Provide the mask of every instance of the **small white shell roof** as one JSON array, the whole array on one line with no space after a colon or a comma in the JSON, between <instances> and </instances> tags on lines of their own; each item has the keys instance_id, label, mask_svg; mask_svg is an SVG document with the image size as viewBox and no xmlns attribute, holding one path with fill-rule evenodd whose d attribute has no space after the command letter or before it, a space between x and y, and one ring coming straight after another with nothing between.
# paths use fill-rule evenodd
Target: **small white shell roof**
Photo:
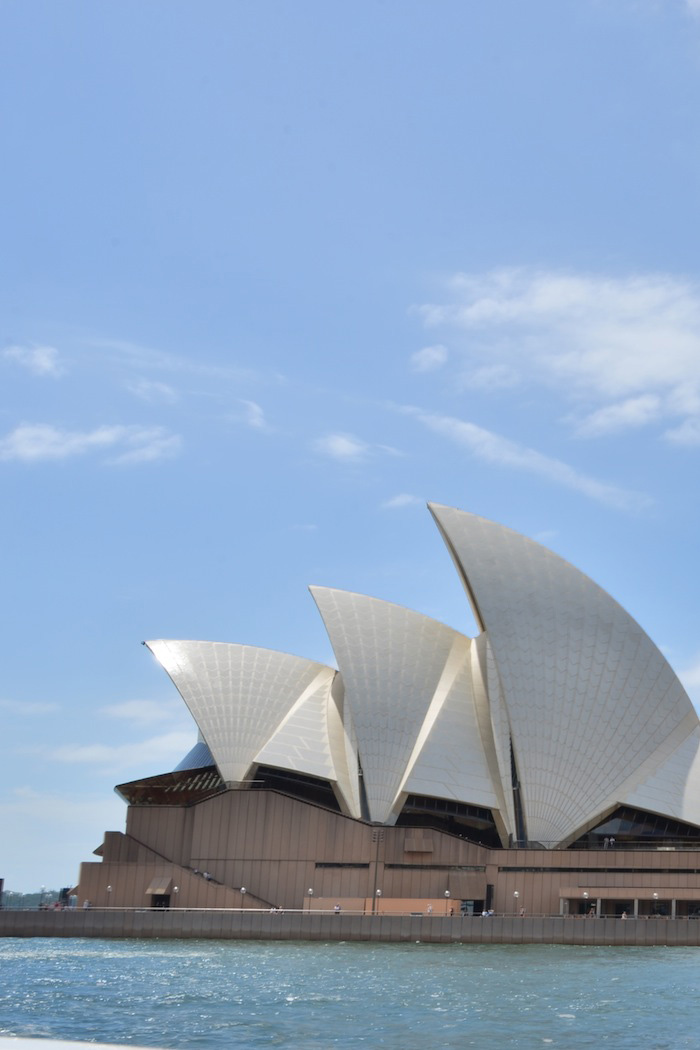
<instances>
[{"instance_id":1,"label":"small white shell roof","mask_svg":"<svg viewBox=\"0 0 700 1050\"><path fill-rule=\"evenodd\" d=\"M472 640L455 633L453 644L414 750L415 760L408 763L408 770L402 786L402 792L464 802L496 811L502 809L503 801L495 788L486 751L493 750L489 726L483 740L476 705Z\"/></svg>"},{"instance_id":2,"label":"small white shell roof","mask_svg":"<svg viewBox=\"0 0 700 1050\"><path fill-rule=\"evenodd\" d=\"M327 711L335 670L324 665L291 655L251 646L209 642L160 640L146 643L171 678L191 712L225 782L235 784L244 781L254 766L263 761L335 781L336 775L327 728Z\"/></svg>"},{"instance_id":3,"label":"small white shell roof","mask_svg":"<svg viewBox=\"0 0 700 1050\"><path fill-rule=\"evenodd\" d=\"M665 658L630 615L589 578L549 550L507 528L452 508L430 506L464 581L477 621L488 634L503 692L519 774L528 840L552 844L569 840L609 805L651 797L656 767L677 764L684 765L684 740L696 731L698 721L688 697ZM694 805L691 822L700 823L700 806ZM677 796L671 810L683 808ZM648 781L646 793L642 792L642 780ZM672 803L667 786L666 803Z\"/></svg>"},{"instance_id":4,"label":"small white shell roof","mask_svg":"<svg viewBox=\"0 0 700 1050\"><path fill-rule=\"evenodd\" d=\"M465 800L490 808L498 803L475 716L471 679L470 640L442 624L401 606L337 589L314 587L310 589L321 613L337 658L345 690L345 699L352 713L370 820L383 823L393 823L408 792Z\"/></svg>"}]
</instances>

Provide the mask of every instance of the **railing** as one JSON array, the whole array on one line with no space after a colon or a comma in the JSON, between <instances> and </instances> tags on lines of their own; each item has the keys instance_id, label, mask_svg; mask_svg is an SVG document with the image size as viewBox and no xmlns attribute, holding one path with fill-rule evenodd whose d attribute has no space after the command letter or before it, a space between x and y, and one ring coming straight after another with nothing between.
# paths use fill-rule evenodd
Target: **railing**
<instances>
[{"instance_id":1,"label":"railing","mask_svg":"<svg viewBox=\"0 0 700 1050\"><path fill-rule=\"evenodd\" d=\"M620 921L638 921L657 920L666 922L679 921L698 921L700 915L682 915L670 916L649 914L627 915L626 920L619 915L604 913L596 915L568 913L528 912L524 915L511 911L492 912L486 917L480 912L473 913L457 912L451 915L438 911L431 912L414 910L374 912L370 910L343 908L338 912L334 909L260 908L185 907L179 908L126 907L96 906L88 908L41 909L33 908L4 908L0 912L13 912L61 915L75 915L88 913L145 914L159 915L163 914L212 913L249 915L293 915L305 917L320 916L363 916L375 918L408 917L441 920L448 919L470 921L478 919L487 922L493 919L510 919L520 921L535 919L559 919L577 921L592 921L603 919L616 919Z\"/></svg>"},{"instance_id":2,"label":"railing","mask_svg":"<svg viewBox=\"0 0 700 1050\"><path fill-rule=\"evenodd\" d=\"M689 839L666 839L654 842L648 839L627 840L623 841L617 840L611 845L605 846L603 842L581 842L562 847L555 841L531 841L515 840L506 848L516 850L546 850L563 852L582 851L608 852L631 851L669 851L700 851L700 837Z\"/></svg>"}]
</instances>

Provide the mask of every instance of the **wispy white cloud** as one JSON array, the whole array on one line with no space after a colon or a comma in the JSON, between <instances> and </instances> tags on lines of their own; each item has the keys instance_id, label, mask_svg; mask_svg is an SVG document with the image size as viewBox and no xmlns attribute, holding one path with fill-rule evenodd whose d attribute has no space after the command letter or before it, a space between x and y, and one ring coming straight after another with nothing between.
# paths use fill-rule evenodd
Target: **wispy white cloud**
<instances>
[{"instance_id":1,"label":"wispy white cloud","mask_svg":"<svg viewBox=\"0 0 700 1050\"><path fill-rule=\"evenodd\" d=\"M175 404L179 399L179 394L173 387L168 384L161 382L148 380L141 378L141 379L128 383L127 388L134 396L148 403L154 403Z\"/></svg>"},{"instance_id":2,"label":"wispy white cloud","mask_svg":"<svg viewBox=\"0 0 700 1050\"><path fill-rule=\"evenodd\" d=\"M549 545L558 537L558 531L554 529L545 529L534 534L532 538L543 545Z\"/></svg>"},{"instance_id":3,"label":"wispy white cloud","mask_svg":"<svg viewBox=\"0 0 700 1050\"><path fill-rule=\"evenodd\" d=\"M90 431L75 431L63 430L48 424L22 424L0 441L0 461L18 461L23 462L58 461L100 450L124 450L108 461L115 464L123 464L149 462L175 454L179 450L180 438L161 427L124 426L120 425L102 426Z\"/></svg>"},{"instance_id":4,"label":"wispy white cloud","mask_svg":"<svg viewBox=\"0 0 700 1050\"><path fill-rule=\"evenodd\" d=\"M126 770L137 767L158 769L178 761L192 748L195 739L192 731L174 730L134 743L125 743L112 745L104 743L64 745L52 751L49 756L57 761L75 764L98 765L105 771Z\"/></svg>"},{"instance_id":5,"label":"wispy white cloud","mask_svg":"<svg viewBox=\"0 0 700 1050\"><path fill-rule=\"evenodd\" d=\"M56 348L49 346L38 346L32 347L12 346L2 351L2 356L6 359L17 363L37 376L57 378L63 374L65 370L59 360L59 354Z\"/></svg>"},{"instance_id":6,"label":"wispy white cloud","mask_svg":"<svg viewBox=\"0 0 700 1050\"><path fill-rule=\"evenodd\" d=\"M582 436L597 436L621 430L644 426L656 420L661 416L662 410L659 397L652 394L647 394L602 407L590 414L577 425L577 432Z\"/></svg>"},{"instance_id":7,"label":"wispy white cloud","mask_svg":"<svg viewBox=\"0 0 700 1050\"><path fill-rule=\"evenodd\" d=\"M402 452L394 447L383 444L371 444L351 434L339 432L325 435L315 441L312 446L315 451L343 463L362 463L374 455L379 454L394 456L403 456Z\"/></svg>"},{"instance_id":8,"label":"wispy white cloud","mask_svg":"<svg viewBox=\"0 0 700 1050\"><path fill-rule=\"evenodd\" d=\"M411 506L424 505L425 501L418 497L407 493L401 493L381 503L381 509L399 509Z\"/></svg>"},{"instance_id":9,"label":"wispy white cloud","mask_svg":"<svg viewBox=\"0 0 700 1050\"><path fill-rule=\"evenodd\" d=\"M335 433L325 435L314 442L314 449L320 453L341 462L356 463L366 460L370 455L371 447L368 443L347 433Z\"/></svg>"},{"instance_id":10,"label":"wispy white cloud","mask_svg":"<svg viewBox=\"0 0 700 1050\"><path fill-rule=\"evenodd\" d=\"M495 364L474 368L469 375L469 387L477 389L492 390L507 389L518 385L520 381L519 375L515 369L505 364Z\"/></svg>"},{"instance_id":11,"label":"wispy white cloud","mask_svg":"<svg viewBox=\"0 0 700 1050\"><path fill-rule=\"evenodd\" d=\"M235 414L235 419L254 429L263 430L269 430L270 428L265 417L263 410L259 404L251 400L239 399L239 403L241 407L240 411Z\"/></svg>"},{"instance_id":12,"label":"wispy white cloud","mask_svg":"<svg viewBox=\"0 0 700 1050\"><path fill-rule=\"evenodd\" d=\"M448 284L445 302L422 305L419 309L427 328L449 332L453 346L461 335L465 364L462 379L466 386L496 387L517 384L539 384L556 389L577 408L571 419L579 435L591 437L631 427L674 421L680 426L690 420L700 419L700 283L666 274L617 277L519 269L507 269L478 274L459 274Z\"/></svg>"},{"instance_id":13,"label":"wispy white cloud","mask_svg":"<svg viewBox=\"0 0 700 1050\"><path fill-rule=\"evenodd\" d=\"M182 444L180 436L172 434L164 428L160 427L143 428L139 427L125 428L128 432L122 436L121 443L126 447L125 451L107 460L109 464L121 466L136 465L144 463L149 463L171 458L178 454Z\"/></svg>"},{"instance_id":14,"label":"wispy white cloud","mask_svg":"<svg viewBox=\"0 0 700 1050\"><path fill-rule=\"evenodd\" d=\"M666 430L663 436L669 443L684 446L696 446L700 445L700 417L686 419L677 427Z\"/></svg>"},{"instance_id":15,"label":"wispy white cloud","mask_svg":"<svg viewBox=\"0 0 700 1050\"><path fill-rule=\"evenodd\" d=\"M180 721L183 711L182 704L175 701L170 702L145 699L133 699L103 707L99 710L105 716L127 722L134 726L161 725L167 722L170 726L176 720ZM186 719L182 719L184 725Z\"/></svg>"},{"instance_id":16,"label":"wispy white cloud","mask_svg":"<svg viewBox=\"0 0 700 1050\"><path fill-rule=\"evenodd\" d=\"M26 785L18 785L13 788L10 794L0 801L0 814L6 816L29 817L41 824L52 825L56 823L65 824L73 829L85 822L93 823L100 829L109 826L107 810L122 816L124 808L123 802L117 802L116 797L105 799L104 797L92 798L86 797L84 792L74 794L64 793L50 794ZM35 841L37 837L36 824L32 824Z\"/></svg>"},{"instance_id":17,"label":"wispy white cloud","mask_svg":"<svg viewBox=\"0 0 700 1050\"><path fill-rule=\"evenodd\" d=\"M0 710L6 711L15 715L26 716L30 716L48 714L60 710L59 704L52 702L29 702L13 700L0 699Z\"/></svg>"},{"instance_id":18,"label":"wispy white cloud","mask_svg":"<svg viewBox=\"0 0 700 1050\"><path fill-rule=\"evenodd\" d=\"M446 347L440 344L426 347L412 354L410 360L411 367L414 372L422 373L434 371L440 369L446 362L448 358L448 351Z\"/></svg>"},{"instance_id":19,"label":"wispy white cloud","mask_svg":"<svg viewBox=\"0 0 700 1050\"><path fill-rule=\"evenodd\" d=\"M407 407L402 410L412 415L428 428L464 448L477 459L498 466L507 467L539 476L551 482L579 492L599 502L624 510L640 510L651 502L645 495L606 483L579 472L565 462L545 455L529 447L519 444L470 422L442 415L428 413L416 408Z\"/></svg>"},{"instance_id":20,"label":"wispy white cloud","mask_svg":"<svg viewBox=\"0 0 700 1050\"><path fill-rule=\"evenodd\" d=\"M187 357L128 340L112 339L91 339L87 344L114 361L123 364L128 364L131 369L156 370L166 372L179 372L225 380L236 380L260 378L260 373L245 366L228 365L224 366L210 364L200 356Z\"/></svg>"}]
</instances>

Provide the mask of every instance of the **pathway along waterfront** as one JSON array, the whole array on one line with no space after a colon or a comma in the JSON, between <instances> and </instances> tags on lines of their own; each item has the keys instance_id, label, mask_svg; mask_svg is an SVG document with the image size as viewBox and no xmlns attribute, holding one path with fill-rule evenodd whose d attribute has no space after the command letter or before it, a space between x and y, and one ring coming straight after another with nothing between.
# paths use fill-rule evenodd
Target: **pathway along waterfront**
<instances>
[{"instance_id":1,"label":"pathway along waterfront","mask_svg":"<svg viewBox=\"0 0 700 1050\"><path fill-rule=\"evenodd\" d=\"M371 915L291 911L277 912L247 910L185 909L83 909L56 911L0 911L0 937L166 938L171 939L203 938L241 940L342 941L498 944L539 944L641 946L700 946L700 920L656 918L643 919L597 918L583 919L560 916L534 916L452 917L429 915Z\"/></svg>"}]
</instances>

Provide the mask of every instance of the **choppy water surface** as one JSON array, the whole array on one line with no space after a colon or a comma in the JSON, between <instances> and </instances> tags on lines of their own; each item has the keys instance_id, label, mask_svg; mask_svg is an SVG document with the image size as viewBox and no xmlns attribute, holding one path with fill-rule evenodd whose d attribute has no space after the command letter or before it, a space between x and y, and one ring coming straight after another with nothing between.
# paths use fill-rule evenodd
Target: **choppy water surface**
<instances>
[{"instance_id":1,"label":"choppy water surface","mask_svg":"<svg viewBox=\"0 0 700 1050\"><path fill-rule=\"evenodd\" d=\"M597 947L339 944L184 941L6 940L0 941L0 1035L17 1035L215 1050L262 1047L415 1050L476 1046L487 1048L589 1048L700 1048L700 948L601 948Z\"/></svg>"}]
</instances>

